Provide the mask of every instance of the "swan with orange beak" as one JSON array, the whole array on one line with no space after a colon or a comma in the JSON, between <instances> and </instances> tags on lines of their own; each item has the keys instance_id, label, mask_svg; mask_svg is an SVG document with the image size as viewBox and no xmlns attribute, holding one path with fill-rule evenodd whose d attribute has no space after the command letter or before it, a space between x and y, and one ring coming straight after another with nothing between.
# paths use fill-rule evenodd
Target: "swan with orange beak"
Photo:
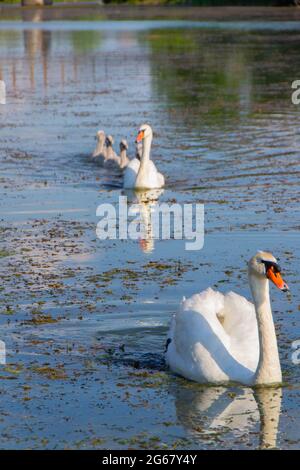
<instances>
[{"instance_id":1,"label":"swan with orange beak","mask_svg":"<svg viewBox=\"0 0 300 470\"><path fill-rule=\"evenodd\" d=\"M284 292L289 290L288 285L282 277L280 267L276 259L271 253L264 251L259 251L248 261L248 278L253 300L253 304L245 298L233 292L224 294L209 288L202 292L182 301L181 307L177 314L173 316L167 339L166 350L166 361L172 371L189 379L202 383L221 383L230 381L237 382L247 385L269 385L281 383L282 379L281 369L276 336L270 300L269 285L269 280L279 289Z\"/></svg>"},{"instance_id":2,"label":"swan with orange beak","mask_svg":"<svg viewBox=\"0 0 300 470\"><path fill-rule=\"evenodd\" d=\"M137 174L132 175L132 169L128 167L124 173L123 188L142 189L158 189L164 187L165 183L164 177L157 169L150 157L151 146L153 137L152 128L147 124L143 124L140 128L135 142L138 144L142 143L142 150L141 161L136 173Z\"/></svg>"},{"instance_id":3,"label":"swan with orange beak","mask_svg":"<svg viewBox=\"0 0 300 470\"><path fill-rule=\"evenodd\" d=\"M281 276L281 269L277 262L276 262L264 260L262 262L264 263L265 267L266 276L276 287L285 292L289 290L288 286Z\"/></svg>"}]
</instances>

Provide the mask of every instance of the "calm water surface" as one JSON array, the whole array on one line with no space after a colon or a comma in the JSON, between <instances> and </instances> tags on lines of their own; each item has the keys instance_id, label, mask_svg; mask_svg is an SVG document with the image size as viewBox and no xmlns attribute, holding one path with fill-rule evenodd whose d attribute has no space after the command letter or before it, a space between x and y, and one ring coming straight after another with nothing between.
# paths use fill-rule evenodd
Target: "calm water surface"
<instances>
[{"instance_id":1,"label":"calm water surface","mask_svg":"<svg viewBox=\"0 0 300 470\"><path fill-rule=\"evenodd\" d=\"M0 331L7 348L7 365L0 365L0 448L257 448L261 447L298 448L300 439L300 368L291 362L291 342L299 338L299 187L300 109L291 103L291 82L300 76L300 27L298 23L244 23L132 22L98 22L0 23L0 77L7 85L7 104L0 107L1 132L0 136L1 180L0 218L1 242ZM292 293L287 296L272 288L271 292L285 386L277 390L254 390L243 387L203 387L173 376L164 367L163 354L167 325L183 295L188 296L211 285L225 292L232 289L250 298L245 263L257 249L269 249L279 257ZM205 245L201 251L186 251L181 240L151 240L151 225L144 241L99 241L96 236L96 207L103 202L117 203L122 192L120 175L103 169L89 159L95 144L94 135L100 127L114 136L116 144L126 136L132 156L137 128L146 120L154 128L153 158L167 180L166 190L158 197L161 202L205 203ZM149 204L139 199L142 214L148 221Z\"/></svg>"}]
</instances>

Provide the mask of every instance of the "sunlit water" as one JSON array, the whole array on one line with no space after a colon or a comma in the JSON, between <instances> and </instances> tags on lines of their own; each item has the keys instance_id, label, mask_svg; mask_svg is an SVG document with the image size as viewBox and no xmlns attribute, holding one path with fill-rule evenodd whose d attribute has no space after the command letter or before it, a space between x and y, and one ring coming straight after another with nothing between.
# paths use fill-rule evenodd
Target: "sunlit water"
<instances>
[{"instance_id":1,"label":"sunlit water","mask_svg":"<svg viewBox=\"0 0 300 470\"><path fill-rule=\"evenodd\" d=\"M0 428L2 448L141 448L252 448L274 446L281 448L300 447L299 368L291 362L291 342L299 338L299 144L300 109L291 102L291 83L300 76L300 29L297 23L238 23L132 22L106 22L0 23L0 78L6 82L7 105L0 105L1 127L1 287L1 338L7 347L7 365L0 368ZM212 285L222 291L234 290L250 298L245 263L257 249L268 249L279 257L292 293L289 297L272 288L271 292L285 386L278 391L257 392L244 387L202 387L171 375L164 366L163 353L168 322L182 298ZM134 139L140 123L149 121L154 129L153 158L167 180L166 190L159 197L160 202L201 203L205 205L205 245L201 251L187 251L182 240L125 240L99 241L96 236L96 207L107 201L116 205L122 192L120 175L103 169L89 159L95 144L94 135L100 127L113 135L117 144L125 136L130 143L130 156L134 153Z\"/></svg>"}]
</instances>

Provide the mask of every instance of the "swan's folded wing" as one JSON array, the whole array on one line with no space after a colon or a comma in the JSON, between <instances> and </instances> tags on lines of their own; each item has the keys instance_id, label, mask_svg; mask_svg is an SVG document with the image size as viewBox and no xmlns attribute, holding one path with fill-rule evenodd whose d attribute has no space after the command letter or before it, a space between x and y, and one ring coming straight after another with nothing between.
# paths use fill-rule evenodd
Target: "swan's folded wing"
<instances>
[{"instance_id":1,"label":"swan's folded wing","mask_svg":"<svg viewBox=\"0 0 300 470\"><path fill-rule=\"evenodd\" d=\"M184 300L181 305L181 310L195 310L200 314L207 318L215 317L218 313L224 309L224 295L221 293L210 288L209 288L198 294L195 294L189 298Z\"/></svg>"},{"instance_id":2,"label":"swan's folded wing","mask_svg":"<svg viewBox=\"0 0 300 470\"><path fill-rule=\"evenodd\" d=\"M152 160L150 160L149 163L148 172L148 176L150 181L155 182L155 186L158 187L163 187L165 183L164 178L164 176L157 170L156 166Z\"/></svg>"},{"instance_id":3,"label":"swan's folded wing","mask_svg":"<svg viewBox=\"0 0 300 470\"><path fill-rule=\"evenodd\" d=\"M239 361L252 370L256 369L258 361L259 350L258 331L257 323L254 305L245 298L233 292L229 292L225 297L223 315L223 325L225 330L231 338L232 351Z\"/></svg>"},{"instance_id":4,"label":"swan's folded wing","mask_svg":"<svg viewBox=\"0 0 300 470\"><path fill-rule=\"evenodd\" d=\"M140 166L140 162L137 158L133 158L129 163L125 169L123 175L123 187L128 189L133 188L135 183L137 174Z\"/></svg>"},{"instance_id":5,"label":"swan's folded wing","mask_svg":"<svg viewBox=\"0 0 300 470\"><path fill-rule=\"evenodd\" d=\"M140 160L136 158L135 158L131 160L130 161L127 167L131 169L137 174L138 171L140 166Z\"/></svg>"},{"instance_id":6,"label":"swan's folded wing","mask_svg":"<svg viewBox=\"0 0 300 470\"><path fill-rule=\"evenodd\" d=\"M160 173L158 173L158 177L159 185L161 188L165 186L165 180L164 176Z\"/></svg>"},{"instance_id":7,"label":"swan's folded wing","mask_svg":"<svg viewBox=\"0 0 300 470\"><path fill-rule=\"evenodd\" d=\"M170 340L166 355L167 362L173 371L190 379L202 382L225 381L228 377L219 364L223 361L227 362L230 339L217 317L217 313L224 308L224 295L211 289L208 289L202 293L194 295L190 298L182 302L180 311L174 317L172 321L168 337Z\"/></svg>"},{"instance_id":8,"label":"swan's folded wing","mask_svg":"<svg viewBox=\"0 0 300 470\"><path fill-rule=\"evenodd\" d=\"M253 307L248 301L232 293L226 299L223 294L209 289L182 302L181 308L175 317L170 332L170 339L166 355L167 362L173 371L187 378L201 382L223 382L231 380L250 384L256 367L258 345L255 341L255 333L253 333ZM248 338L244 337L246 331L249 332ZM246 326L239 325L245 320Z\"/></svg>"},{"instance_id":9,"label":"swan's folded wing","mask_svg":"<svg viewBox=\"0 0 300 470\"><path fill-rule=\"evenodd\" d=\"M224 295L221 293L210 288L209 288L202 292L194 295L181 303L181 311L177 316L176 328L178 333L184 326L188 331L190 336L193 336L193 332L195 332L195 339L199 339L199 333L203 332L207 329L211 330L226 346L229 346L229 338L218 318L218 313L224 310ZM210 348L217 348L219 343L213 342Z\"/></svg>"}]
</instances>

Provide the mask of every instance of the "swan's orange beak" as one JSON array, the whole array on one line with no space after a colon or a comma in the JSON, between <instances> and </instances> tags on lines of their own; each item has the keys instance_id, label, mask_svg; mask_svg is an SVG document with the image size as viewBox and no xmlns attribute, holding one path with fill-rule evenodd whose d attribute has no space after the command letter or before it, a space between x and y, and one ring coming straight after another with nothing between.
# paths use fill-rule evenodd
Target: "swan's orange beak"
<instances>
[{"instance_id":1,"label":"swan's orange beak","mask_svg":"<svg viewBox=\"0 0 300 470\"><path fill-rule=\"evenodd\" d=\"M136 138L136 143L138 143L142 141L144 137L144 132L143 130L139 132Z\"/></svg>"},{"instance_id":2,"label":"swan's orange beak","mask_svg":"<svg viewBox=\"0 0 300 470\"><path fill-rule=\"evenodd\" d=\"M273 267L275 266L270 266L267 270L266 274L267 278L271 280L276 286L276 287L285 292L289 290L289 288L287 284L283 279L279 271L275 271L277 270Z\"/></svg>"}]
</instances>

